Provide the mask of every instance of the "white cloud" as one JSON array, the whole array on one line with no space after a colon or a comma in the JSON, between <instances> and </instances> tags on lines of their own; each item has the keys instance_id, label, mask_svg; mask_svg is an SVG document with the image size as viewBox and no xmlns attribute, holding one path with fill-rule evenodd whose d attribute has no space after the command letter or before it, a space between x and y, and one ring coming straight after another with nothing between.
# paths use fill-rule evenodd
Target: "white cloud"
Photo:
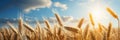
<instances>
[{"instance_id":1,"label":"white cloud","mask_svg":"<svg viewBox=\"0 0 120 40\"><path fill-rule=\"evenodd\" d=\"M72 16L71 16L63 16L60 18L64 21L62 22L69 22L74 19L73 18ZM57 19L54 17L51 17L47 18L48 21L52 23L53 22L57 22Z\"/></svg>"},{"instance_id":2,"label":"white cloud","mask_svg":"<svg viewBox=\"0 0 120 40\"><path fill-rule=\"evenodd\" d=\"M22 0L22 3L18 3L24 10L25 12L29 12L31 10L35 10L39 8L44 8L48 7L49 8L51 6L52 2L51 0L24 0L26 1ZM23 5L23 3L24 3L24 4Z\"/></svg>"},{"instance_id":3,"label":"white cloud","mask_svg":"<svg viewBox=\"0 0 120 40\"><path fill-rule=\"evenodd\" d=\"M66 4L63 4L59 2L55 2L54 5L56 7L62 8L62 10L67 10L67 8L68 8Z\"/></svg>"},{"instance_id":4,"label":"white cloud","mask_svg":"<svg viewBox=\"0 0 120 40\"><path fill-rule=\"evenodd\" d=\"M66 22L73 20L73 17L71 16L63 16L62 19Z\"/></svg>"}]
</instances>

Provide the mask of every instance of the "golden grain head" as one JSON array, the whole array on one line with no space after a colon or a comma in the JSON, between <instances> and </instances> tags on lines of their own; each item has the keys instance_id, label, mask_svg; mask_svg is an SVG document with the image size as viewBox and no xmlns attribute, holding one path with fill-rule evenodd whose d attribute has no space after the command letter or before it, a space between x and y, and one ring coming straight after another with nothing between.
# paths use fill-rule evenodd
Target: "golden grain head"
<instances>
[{"instance_id":1,"label":"golden grain head","mask_svg":"<svg viewBox=\"0 0 120 40\"><path fill-rule=\"evenodd\" d=\"M78 28L81 28L82 24L83 24L84 18L81 18L81 19L78 24Z\"/></svg>"},{"instance_id":2,"label":"golden grain head","mask_svg":"<svg viewBox=\"0 0 120 40\"><path fill-rule=\"evenodd\" d=\"M60 26L63 26L62 20L58 14L56 13L54 14Z\"/></svg>"},{"instance_id":3,"label":"golden grain head","mask_svg":"<svg viewBox=\"0 0 120 40\"><path fill-rule=\"evenodd\" d=\"M18 34L18 30L17 32L16 28L14 28L14 26L9 22L7 22L11 29L11 30L17 34Z\"/></svg>"},{"instance_id":4,"label":"golden grain head","mask_svg":"<svg viewBox=\"0 0 120 40\"><path fill-rule=\"evenodd\" d=\"M22 17L20 17L18 23L19 27L18 25L19 29L19 31L22 35L23 25L23 21Z\"/></svg>"},{"instance_id":5,"label":"golden grain head","mask_svg":"<svg viewBox=\"0 0 120 40\"><path fill-rule=\"evenodd\" d=\"M36 23L36 29L40 34L41 30L41 26L38 20Z\"/></svg>"},{"instance_id":6,"label":"golden grain head","mask_svg":"<svg viewBox=\"0 0 120 40\"><path fill-rule=\"evenodd\" d=\"M47 20L43 21L45 22L47 28L50 29L50 24Z\"/></svg>"},{"instance_id":7,"label":"golden grain head","mask_svg":"<svg viewBox=\"0 0 120 40\"><path fill-rule=\"evenodd\" d=\"M111 15L115 18L118 19L118 16L117 15L111 8L107 7L106 9L110 14Z\"/></svg>"},{"instance_id":8,"label":"golden grain head","mask_svg":"<svg viewBox=\"0 0 120 40\"><path fill-rule=\"evenodd\" d=\"M24 26L25 27L31 31L31 32L35 32L33 28L29 25L25 23L23 24Z\"/></svg>"},{"instance_id":9,"label":"golden grain head","mask_svg":"<svg viewBox=\"0 0 120 40\"><path fill-rule=\"evenodd\" d=\"M95 25L94 22L93 18L91 13L90 12L89 17L90 21L93 26Z\"/></svg>"},{"instance_id":10,"label":"golden grain head","mask_svg":"<svg viewBox=\"0 0 120 40\"><path fill-rule=\"evenodd\" d=\"M76 28L71 27L67 26L64 26L65 29L74 33L78 33L79 30Z\"/></svg>"}]
</instances>

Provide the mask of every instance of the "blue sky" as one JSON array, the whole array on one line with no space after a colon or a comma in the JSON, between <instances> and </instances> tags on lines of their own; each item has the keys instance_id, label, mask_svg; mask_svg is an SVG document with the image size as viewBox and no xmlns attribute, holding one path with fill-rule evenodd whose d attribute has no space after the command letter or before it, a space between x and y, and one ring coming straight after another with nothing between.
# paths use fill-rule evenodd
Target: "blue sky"
<instances>
[{"instance_id":1,"label":"blue sky","mask_svg":"<svg viewBox=\"0 0 120 40\"><path fill-rule=\"evenodd\" d=\"M12 18L16 19L19 18L20 14L21 14L24 19L33 19L33 20L35 19L42 20L42 17L46 17L51 18L49 17L54 17L54 15L52 11L54 10L58 12L59 13L61 17L66 17L66 16L70 18L72 17L74 19L79 19L83 17L87 19L88 20L89 20L88 18L88 14L91 13L93 13L93 15L95 19L95 21L96 21L106 24L106 25L111 21L113 22L116 27L117 23L116 21L118 21L113 18L111 17L113 16L109 15L105 9L107 7L109 7L115 11L118 15L119 17L120 13L120 7L119 9L120 5L120 0L25 0L27 1L21 0L14 0L16 1L12 0L0 0L0 19L5 19L3 18L8 19L14 19Z\"/></svg>"}]
</instances>

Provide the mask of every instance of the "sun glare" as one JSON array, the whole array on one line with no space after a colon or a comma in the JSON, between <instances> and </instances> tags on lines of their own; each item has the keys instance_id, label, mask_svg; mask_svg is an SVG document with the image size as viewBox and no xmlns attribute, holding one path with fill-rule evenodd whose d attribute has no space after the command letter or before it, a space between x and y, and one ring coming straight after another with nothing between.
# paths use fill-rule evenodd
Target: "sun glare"
<instances>
[{"instance_id":1,"label":"sun glare","mask_svg":"<svg viewBox=\"0 0 120 40\"><path fill-rule=\"evenodd\" d=\"M104 17L105 19L105 5L99 4L94 4L96 5L91 5L90 12L92 13L94 21L97 23L97 22L101 22L101 19L102 21Z\"/></svg>"}]
</instances>

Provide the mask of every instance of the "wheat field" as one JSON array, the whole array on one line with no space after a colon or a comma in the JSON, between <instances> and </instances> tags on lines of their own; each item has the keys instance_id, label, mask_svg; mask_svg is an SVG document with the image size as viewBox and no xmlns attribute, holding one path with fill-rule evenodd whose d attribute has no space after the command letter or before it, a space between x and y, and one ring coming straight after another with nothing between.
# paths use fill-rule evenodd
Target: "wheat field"
<instances>
[{"instance_id":1,"label":"wheat field","mask_svg":"<svg viewBox=\"0 0 120 40\"><path fill-rule=\"evenodd\" d=\"M93 15L91 13L88 15L89 17L88 21L89 19L91 23L86 23L88 24L84 27L86 28L84 29L81 28L84 23L84 20L86 19L82 18L81 19L80 21L79 19L78 25L76 27L72 27L68 25L69 26L64 26L64 23L59 15L59 14L56 13L54 14L56 18L58 23L57 24L59 25L54 25L52 28L48 20L44 19L45 27L42 27L39 21L36 21L36 27L34 28L33 29L31 25L26 23L26 21L25 23L21 17L20 17L18 21L18 28L15 28L15 27L12 23L8 22L7 23L9 26L9 28L5 28L5 27L0 28L0 40L120 40L119 34L120 32L119 32L120 30L117 30L120 28L113 28L112 23L111 21L108 25L109 26L104 26L104 25L100 23L96 24L97 26L98 24L98 29L95 29L94 27L95 23L93 22L95 22L93 17L92 17ZM107 6L106 11L108 11L112 17L118 20L118 27L119 25L119 20L118 16L113 10L108 7ZM91 30L90 27L94 28ZM93 26L90 26L91 25Z\"/></svg>"}]
</instances>

